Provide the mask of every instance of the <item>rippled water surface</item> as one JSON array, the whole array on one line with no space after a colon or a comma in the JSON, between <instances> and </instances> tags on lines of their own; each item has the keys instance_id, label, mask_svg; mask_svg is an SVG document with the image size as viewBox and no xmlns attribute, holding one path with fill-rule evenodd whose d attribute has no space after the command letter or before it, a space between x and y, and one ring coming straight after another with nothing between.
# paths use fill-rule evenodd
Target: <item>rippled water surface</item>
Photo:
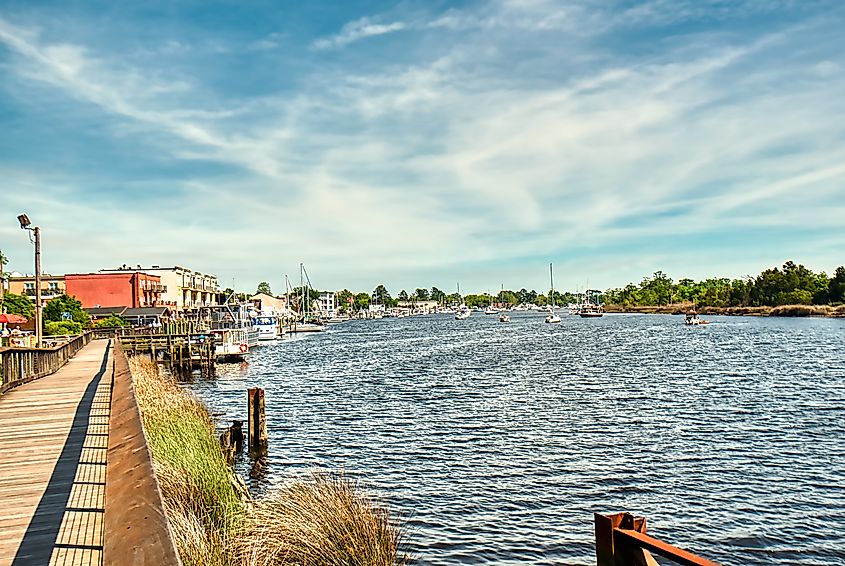
<instances>
[{"instance_id":1,"label":"rippled water surface","mask_svg":"<svg viewBox=\"0 0 845 566\"><path fill-rule=\"evenodd\" d=\"M245 364L220 365L217 379L191 384L222 421L245 417L247 387L265 387L271 452L265 475L251 479L257 492L315 466L344 470L364 483L406 520L409 547L419 564L594 564L593 512L628 511L648 517L650 534L726 564L845 564L845 320L711 317L711 326L686 328L678 316L610 315L596 321L564 316L560 325L545 325L537 314L516 314L509 325L478 312L464 322L445 315L343 323L325 333L261 346ZM237 466L247 476L251 465L246 458Z\"/></svg>"}]
</instances>

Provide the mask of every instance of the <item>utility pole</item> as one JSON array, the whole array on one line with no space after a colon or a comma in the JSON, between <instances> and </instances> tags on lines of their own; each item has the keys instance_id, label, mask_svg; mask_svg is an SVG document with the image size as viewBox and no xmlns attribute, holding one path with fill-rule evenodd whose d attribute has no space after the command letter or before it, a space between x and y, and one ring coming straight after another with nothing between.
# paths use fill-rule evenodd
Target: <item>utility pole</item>
<instances>
[{"instance_id":1,"label":"utility pole","mask_svg":"<svg viewBox=\"0 0 845 566\"><path fill-rule=\"evenodd\" d=\"M39 348L43 347L42 341L43 335L42 323L43 317L41 295L41 252L40 229L38 226L33 229L35 241L35 280L36 302L36 347Z\"/></svg>"},{"instance_id":2,"label":"utility pole","mask_svg":"<svg viewBox=\"0 0 845 566\"><path fill-rule=\"evenodd\" d=\"M34 234L35 254L35 308L36 318L35 322L36 332L36 347L40 349L43 345L42 339L43 337L42 320L41 287L41 254L40 227L31 227L31 222L29 218L25 213L18 216L21 229L30 231Z\"/></svg>"},{"instance_id":3,"label":"utility pole","mask_svg":"<svg viewBox=\"0 0 845 566\"><path fill-rule=\"evenodd\" d=\"M5 314L6 311L4 299L5 299L5 285L4 262L5 258L3 255L2 250L0 250L0 314Z\"/></svg>"}]
</instances>

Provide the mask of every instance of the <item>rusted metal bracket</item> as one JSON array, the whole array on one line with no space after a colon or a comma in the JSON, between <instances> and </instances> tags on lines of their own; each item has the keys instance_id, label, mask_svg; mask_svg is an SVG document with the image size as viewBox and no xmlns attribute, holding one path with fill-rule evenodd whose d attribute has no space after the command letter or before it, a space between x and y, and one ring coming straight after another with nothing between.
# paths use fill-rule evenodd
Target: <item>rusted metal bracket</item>
<instances>
[{"instance_id":1,"label":"rusted metal bracket","mask_svg":"<svg viewBox=\"0 0 845 566\"><path fill-rule=\"evenodd\" d=\"M629 513L617 513L608 515L595 514L596 557L598 566L659 566L651 554L651 551L676 563L686 566L720 566L714 562L659 540L646 534L647 524L645 517L635 517Z\"/></svg>"}]
</instances>

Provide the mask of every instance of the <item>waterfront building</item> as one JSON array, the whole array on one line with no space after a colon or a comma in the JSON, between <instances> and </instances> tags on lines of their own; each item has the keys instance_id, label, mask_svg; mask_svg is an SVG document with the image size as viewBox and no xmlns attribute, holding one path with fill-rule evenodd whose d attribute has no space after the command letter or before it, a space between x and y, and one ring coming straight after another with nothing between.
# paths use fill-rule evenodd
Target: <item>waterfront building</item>
<instances>
[{"instance_id":1,"label":"waterfront building","mask_svg":"<svg viewBox=\"0 0 845 566\"><path fill-rule=\"evenodd\" d=\"M100 273L113 273L142 272L160 277L162 285L167 288L162 295L162 306L166 306L172 311L180 312L194 310L204 307L215 306L219 304L219 290L217 277L213 275L204 273L180 266L164 267L156 265L146 268L139 266L133 267L124 265L116 269L100 270Z\"/></svg>"},{"instance_id":2,"label":"waterfront building","mask_svg":"<svg viewBox=\"0 0 845 566\"><path fill-rule=\"evenodd\" d=\"M318 309L323 317L329 319L335 317L337 314L337 306L336 293L330 291L321 293L318 298Z\"/></svg>"},{"instance_id":3,"label":"waterfront building","mask_svg":"<svg viewBox=\"0 0 845 566\"><path fill-rule=\"evenodd\" d=\"M114 307L140 308L147 307L162 307L162 295L166 290L166 286L162 285L161 278L157 275L133 271L126 271L114 273L65 274L66 293L74 297L82 303L83 308Z\"/></svg>"},{"instance_id":4,"label":"waterfront building","mask_svg":"<svg viewBox=\"0 0 845 566\"><path fill-rule=\"evenodd\" d=\"M41 298L42 306L46 305L51 300L66 293L65 276L59 275L41 274ZM13 294L25 296L34 301L35 297L35 275L25 275L14 272L9 276L7 291Z\"/></svg>"},{"instance_id":5,"label":"waterfront building","mask_svg":"<svg viewBox=\"0 0 845 566\"><path fill-rule=\"evenodd\" d=\"M275 297L271 295L263 293L258 293L249 299L257 312L261 312L283 314L287 312L287 303L285 297Z\"/></svg>"}]
</instances>

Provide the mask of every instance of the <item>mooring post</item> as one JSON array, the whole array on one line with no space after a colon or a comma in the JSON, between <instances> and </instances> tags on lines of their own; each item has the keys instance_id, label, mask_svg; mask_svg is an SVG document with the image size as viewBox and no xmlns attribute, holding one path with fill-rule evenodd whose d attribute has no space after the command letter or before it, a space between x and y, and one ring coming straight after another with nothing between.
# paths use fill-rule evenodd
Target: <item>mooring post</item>
<instances>
[{"instance_id":1,"label":"mooring post","mask_svg":"<svg viewBox=\"0 0 845 566\"><path fill-rule=\"evenodd\" d=\"M262 452L266 451L268 442L265 411L265 399L264 390L260 388L250 388L248 391L248 411L249 433L248 439L249 445L250 452Z\"/></svg>"}]
</instances>

